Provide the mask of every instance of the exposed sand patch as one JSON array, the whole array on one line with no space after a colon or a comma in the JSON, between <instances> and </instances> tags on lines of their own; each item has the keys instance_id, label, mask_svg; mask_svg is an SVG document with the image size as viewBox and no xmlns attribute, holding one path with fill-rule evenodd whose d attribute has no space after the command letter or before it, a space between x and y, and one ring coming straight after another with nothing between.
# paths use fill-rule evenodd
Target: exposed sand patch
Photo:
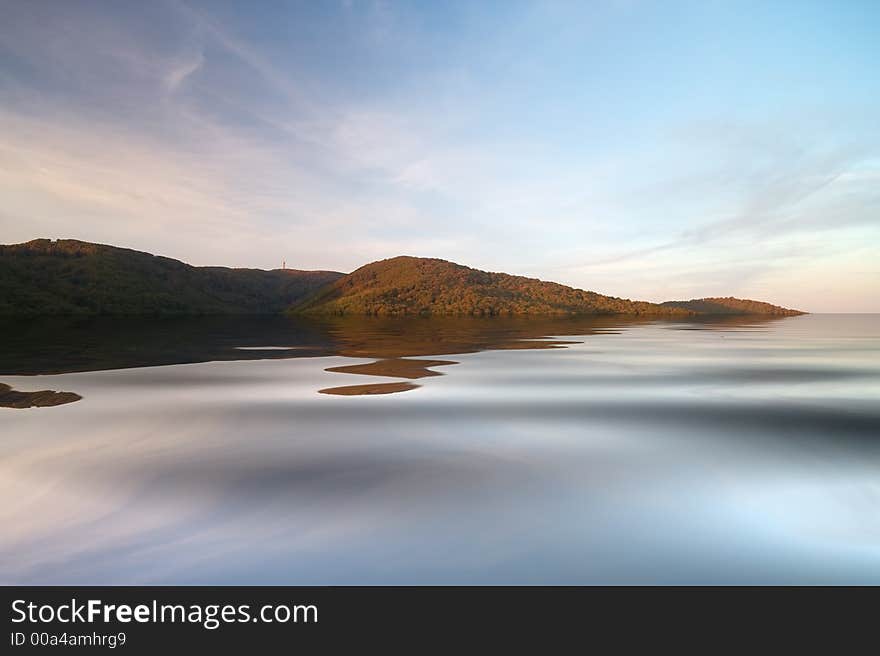
<instances>
[{"instance_id":1,"label":"exposed sand patch","mask_svg":"<svg viewBox=\"0 0 880 656\"><path fill-rule=\"evenodd\" d=\"M493 346L491 350L528 350L565 348L567 345L583 343L578 341L554 340L530 339L524 339L508 342L506 342Z\"/></svg>"},{"instance_id":2,"label":"exposed sand patch","mask_svg":"<svg viewBox=\"0 0 880 656\"><path fill-rule=\"evenodd\" d=\"M407 391L415 389L421 386L416 384L403 382L398 382L394 383L383 383L356 385L321 389L319 393L325 394L342 395L366 395L387 394Z\"/></svg>"},{"instance_id":3,"label":"exposed sand patch","mask_svg":"<svg viewBox=\"0 0 880 656\"><path fill-rule=\"evenodd\" d=\"M383 359L370 363L327 368L325 371L331 372L406 378L411 379L444 375L443 373L430 370L429 367L459 364L454 361L444 360L394 359Z\"/></svg>"},{"instance_id":4,"label":"exposed sand patch","mask_svg":"<svg viewBox=\"0 0 880 656\"><path fill-rule=\"evenodd\" d=\"M46 390L31 392L14 391L9 385L0 383L0 407L23 409L33 407L50 407L69 403L81 400L81 396L71 392L61 392Z\"/></svg>"}]
</instances>

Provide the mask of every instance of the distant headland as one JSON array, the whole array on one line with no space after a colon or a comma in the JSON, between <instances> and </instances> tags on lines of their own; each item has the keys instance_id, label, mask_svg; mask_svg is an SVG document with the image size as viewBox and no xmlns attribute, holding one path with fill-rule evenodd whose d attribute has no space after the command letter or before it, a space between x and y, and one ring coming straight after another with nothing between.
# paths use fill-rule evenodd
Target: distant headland
<instances>
[{"instance_id":1,"label":"distant headland","mask_svg":"<svg viewBox=\"0 0 880 656\"><path fill-rule=\"evenodd\" d=\"M758 301L723 297L653 303L619 298L526 277L482 271L440 259L400 256L367 264L351 273L286 269L266 270L192 266L180 261L134 250L74 240L37 239L22 244L0 245L0 316L77 315L217 315L271 314L417 316L607 315L616 314L658 316L731 315L761 315L790 316L804 313Z\"/></svg>"}]
</instances>

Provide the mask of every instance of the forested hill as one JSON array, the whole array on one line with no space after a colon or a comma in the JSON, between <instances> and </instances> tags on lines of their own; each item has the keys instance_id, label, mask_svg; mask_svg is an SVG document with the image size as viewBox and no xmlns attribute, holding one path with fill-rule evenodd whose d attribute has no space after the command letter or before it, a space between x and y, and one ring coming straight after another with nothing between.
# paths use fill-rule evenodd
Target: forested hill
<instances>
[{"instance_id":1,"label":"forested hill","mask_svg":"<svg viewBox=\"0 0 880 656\"><path fill-rule=\"evenodd\" d=\"M74 240L37 239L23 244L0 245L0 315L75 314L242 314L279 313L321 287L341 277L339 272L317 271L235 269L219 267L194 267L176 260L132 250Z\"/></svg>"},{"instance_id":2,"label":"forested hill","mask_svg":"<svg viewBox=\"0 0 880 656\"><path fill-rule=\"evenodd\" d=\"M279 314L285 311L321 315L541 315L620 314L681 317L708 314L739 314L790 315L802 313L760 302L730 298L710 298L659 304L627 300L526 277L481 271L440 259L401 256L368 264L347 275L333 271L265 270L191 266L180 261L133 250L73 240L38 239L21 244L0 245L0 315L114 314L119 315Z\"/></svg>"},{"instance_id":3,"label":"forested hill","mask_svg":"<svg viewBox=\"0 0 880 656\"><path fill-rule=\"evenodd\" d=\"M618 314L685 315L693 313L688 310L617 298L526 277L481 271L440 259L400 256L366 265L332 283L294 308L295 312L319 314L400 315L487 315Z\"/></svg>"},{"instance_id":4,"label":"forested hill","mask_svg":"<svg viewBox=\"0 0 880 656\"><path fill-rule=\"evenodd\" d=\"M758 301L728 297L715 297L711 298L694 299L687 301L669 301L661 304L666 307L690 310L698 314L724 315L724 314L747 315L751 314L758 315L791 316L802 315L802 311L790 309Z\"/></svg>"}]
</instances>

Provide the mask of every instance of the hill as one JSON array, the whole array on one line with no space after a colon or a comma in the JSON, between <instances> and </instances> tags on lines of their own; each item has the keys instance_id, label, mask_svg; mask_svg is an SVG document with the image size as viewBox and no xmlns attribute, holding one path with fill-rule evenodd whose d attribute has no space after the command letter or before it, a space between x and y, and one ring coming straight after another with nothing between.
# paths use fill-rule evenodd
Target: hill
<instances>
[{"instance_id":1,"label":"hill","mask_svg":"<svg viewBox=\"0 0 880 656\"><path fill-rule=\"evenodd\" d=\"M694 299L687 301L669 301L661 304L666 307L690 310L698 314L715 315L758 315L791 316L802 315L804 312L773 305L765 302L729 297L715 297L711 298Z\"/></svg>"},{"instance_id":2,"label":"hill","mask_svg":"<svg viewBox=\"0 0 880 656\"><path fill-rule=\"evenodd\" d=\"M195 267L176 260L133 250L73 240L38 239L20 244L0 246L0 315L118 314L123 315L154 314L188 315L209 314L263 314L278 313L344 274L336 272L318 271L235 269L220 267Z\"/></svg>"},{"instance_id":3,"label":"hill","mask_svg":"<svg viewBox=\"0 0 880 656\"><path fill-rule=\"evenodd\" d=\"M481 271L440 259L401 256L368 264L337 280L293 308L294 312L314 314L363 315L550 315L583 314L682 315L693 314L689 310L612 297L526 277Z\"/></svg>"},{"instance_id":4,"label":"hill","mask_svg":"<svg viewBox=\"0 0 880 656\"><path fill-rule=\"evenodd\" d=\"M402 256L370 263L347 275L330 271L271 270L195 267L176 260L128 249L73 240L39 239L20 244L0 246L0 316L37 315L142 315L279 314L285 311L317 315L457 315L486 316L535 315L554 316L622 314L652 316L727 315L754 314L788 316L802 313L756 301L727 298L710 298L657 304L619 298L526 277L482 271L440 259Z\"/></svg>"}]
</instances>

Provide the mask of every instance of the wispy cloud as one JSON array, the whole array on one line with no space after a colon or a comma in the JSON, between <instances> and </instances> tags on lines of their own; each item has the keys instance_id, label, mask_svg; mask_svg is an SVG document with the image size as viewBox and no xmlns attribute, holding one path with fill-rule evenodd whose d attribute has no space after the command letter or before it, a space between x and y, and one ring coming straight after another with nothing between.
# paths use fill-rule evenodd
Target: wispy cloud
<instances>
[{"instance_id":1,"label":"wispy cloud","mask_svg":"<svg viewBox=\"0 0 880 656\"><path fill-rule=\"evenodd\" d=\"M165 76L165 85L170 92L176 91L184 82L187 78L196 73L200 70L205 62L204 54L200 51L185 59L178 65L172 68Z\"/></svg>"}]
</instances>

